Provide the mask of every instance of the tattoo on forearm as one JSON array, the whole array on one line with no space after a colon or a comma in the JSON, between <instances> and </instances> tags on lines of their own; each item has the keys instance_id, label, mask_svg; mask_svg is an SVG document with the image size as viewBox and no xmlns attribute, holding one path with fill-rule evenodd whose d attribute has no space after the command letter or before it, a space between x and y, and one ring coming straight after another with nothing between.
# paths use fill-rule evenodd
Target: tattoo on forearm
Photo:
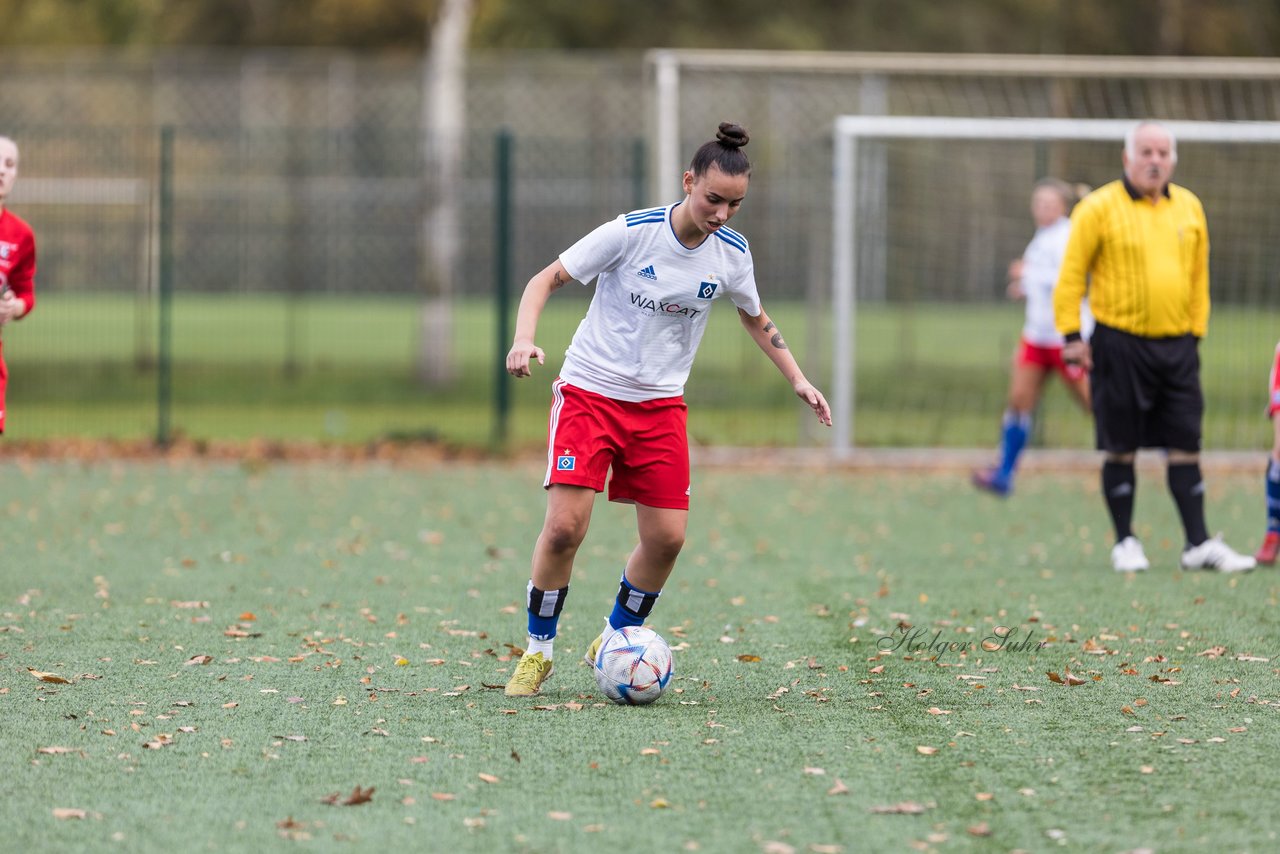
<instances>
[{"instance_id":1,"label":"tattoo on forearm","mask_svg":"<svg viewBox=\"0 0 1280 854\"><path fill-rule=\"evenodd\" d=\"M773 346L777 349L786 350L788 348L779 330L775 331L770 340ZM770 320L763 328L764 333L776 330L776 325Z\"/></svg>"},{"instance_id":2,"label":"tattoo on forearm","mask_svg":"<svg viewBox=\"0 0 1280 854\"><path fill-rule=\"evenodd\" d=\"M557 289L563 286L565 282L559 270L556 270L553 275L553 281L552 290Z\"/></svg>"}]
</instances>

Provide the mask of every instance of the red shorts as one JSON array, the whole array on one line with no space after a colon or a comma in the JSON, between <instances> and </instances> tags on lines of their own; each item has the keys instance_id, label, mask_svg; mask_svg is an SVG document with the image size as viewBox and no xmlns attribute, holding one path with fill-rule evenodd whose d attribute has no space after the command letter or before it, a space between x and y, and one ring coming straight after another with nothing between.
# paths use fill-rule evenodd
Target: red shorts
<instances>
[{"instance_id":1,"label":"red shorts","mask_svg":"<svg viewBox=\"0 0 1280 854\"><path fill-rule=\"evenodd\" d=\"M661 508L688 510L689 505L690 469L686 426L688 410L681 396L640 402L621 401L575 387L558 378L554 383L549 423L548 464L544 487L556 484L583 486L602 493L608 473L609 500Z\"/></svg>"},{"instance_id":2,"label":"red shorts","mask_svg":"<svg viewBox=\"0 0 1280 854\"><path fill-rule=\"evenodd\" d=\"M1269 379L1269 399L1267 411L1268 418L1274 416L1276 412L1280 410L1280 344L1277 344ZM3 423L2 416L0 416L0 428Z\"/></svg>"},{"instance_id":3,"label":"red shorts","mask_svg":"<svg viewBox=\"0 0 1280 854\"><path fill-rule=\"evenodd\" d=\"M0 434L3 434L5 423L5 394L7 383L7 368L3 358L3 345L0 341Z\"/></svg>"},{"instance_id":4,"label":"red shorts","mask_svg":"<svg viewBox=\"0 0 1280 854\"><path fill-rule=\"evenodd\" d=\"M1023 338L1015 360L1017 364L1037 366L1046 369L1056 370L1061 377L1068 382L1075 383L1085 378L1085 372L1082 366L1078 364L1068 364L1063 361L1062 354L1063 348L1059 346L1055 347L1048 347L1033 344Z\"/></svg>"}]
</instances>

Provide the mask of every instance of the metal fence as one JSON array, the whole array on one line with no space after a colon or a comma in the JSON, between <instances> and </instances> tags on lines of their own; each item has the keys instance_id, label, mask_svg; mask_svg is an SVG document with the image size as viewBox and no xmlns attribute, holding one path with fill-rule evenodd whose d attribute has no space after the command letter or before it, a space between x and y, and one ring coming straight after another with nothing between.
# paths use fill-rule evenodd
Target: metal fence
<instances>
[{"instance_id":1,"label":"metal fence","mask_svg":"<svg viewBox=\"0 0 1280 854\"><path fill-rule=\"evenodd\" d=\"M751 128L752 194L734 225L750 237L763 297L814 380L829 380L831 121L838 113L1274 120L1280 112L1280 64L1023 58L773 54L680 54L675 127L663 114L661 56L533 53L472 56L467 68L457 275L443 287L430 279L429 211L440 189L427 177L434 141L422 131L426 67L420 58L305 50L252 52L58 53L7 50L0 99L0 130L22 145L21 176L10 206L35 226L40 248L38 312L4 332L11 372L10 436L153 435L157 418L160 128L173 127L173 429L206 440L263 436L351 441L396 434L476 443L494 436L497 342L493 295L499 283L514 291L577 237L619 212L676 198L679 174L663 151L685 157L726 118ZM714 317L689 387L694 441L716 444L797 444L823 441L766 361L755 353L730 312ZM910 305L966 303L995 309L1007 253L988 249L1016 242L1007 191L974 192L993 172L982 164L957 163L948 192L965 200L963 245L982 249L950 259L952 276L900 270L863 298ZM1233 251L1215 264L1215 288L1240 307L1271 311L1274 287L1264 271L1240 282L1259 254ZM543 325L543 344L554 358L562 351L590 295L585 287L556 294ZM515 442L536 442L542 430L547 383L517 383L510 397ZM513 138L510 244L497 242L496 141L504 130ZM975 444L987 439L982 431L904 430L860 433L861 442ZM915 204L930 189L908 174L895 192L909 193L921 230L954 228L957 207ZM1001 406L1005 364L996 358L963 404L980 415ZM1220 246L1233 246L1229 196L1208 210ZM1027 183L1064 163L1050 150L1007 180ZM1102 165L1099 174L1069 176L1099 184L1112 174ZM896 247L894 265L913 263L909 247ZM1265 154L1242 167L1270 173ZM496 281L501 256L514 281ZM1252 427L1238 432L1239 445L1256 441ZM449 362L449 371L428 371L433 359ZM1241 188L1263 183L1242 172Z\"/></svg>"}]
</instances>

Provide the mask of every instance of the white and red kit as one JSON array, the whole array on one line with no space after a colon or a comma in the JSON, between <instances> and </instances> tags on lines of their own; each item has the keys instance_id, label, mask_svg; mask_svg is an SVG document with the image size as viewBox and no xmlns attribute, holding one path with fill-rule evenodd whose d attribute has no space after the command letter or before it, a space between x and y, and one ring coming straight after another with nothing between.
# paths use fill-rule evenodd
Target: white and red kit
<instances>
[{"instance_id":1,"label":"white and red kit","mask_svg":"<svg viewBox=\"0 0 1280 854\"><path fill-rule=\"evenodd\" d=\"M1277 343L1269 378L1269 397L1267 411L1268 417L1273 417L1280 408L1280 343Z\"/></svg>"},{"instance_id":2,"label":"white and red kit","mask_svg":"<svg viewBox=\"0 0 1280 854\"><path fill-rule=\"evenodd\" d=\"M570 276L584 283L597 280L592 301L568 348L555 390L549 426L548 465L544 486L562 482L603 490L606 470L613 468L609 499L684 509L688 508L688 454L683 391L713 303L726 295L737 307L755 318L762 313L748 241L726 225L704 238L696 247L686 247L677 238L670 218L681 203L624 214L594 230L559 256Z\"/></svg>"},{"instance_id":3,"label":"white and red kit","mask_svg":"<svg viewBox=\"0 0 1280 854\"><path fill-rule=\"evenodd\" d=\"M36 251L34 233L27 223L8 210L0 209L0 294L7 288L25 304L25 312L30 313L35 304ZM5 417L5 393L8 375L3 356L3 342L0 338L0 433L4 433Z\"/></svg>"}]
</instances>

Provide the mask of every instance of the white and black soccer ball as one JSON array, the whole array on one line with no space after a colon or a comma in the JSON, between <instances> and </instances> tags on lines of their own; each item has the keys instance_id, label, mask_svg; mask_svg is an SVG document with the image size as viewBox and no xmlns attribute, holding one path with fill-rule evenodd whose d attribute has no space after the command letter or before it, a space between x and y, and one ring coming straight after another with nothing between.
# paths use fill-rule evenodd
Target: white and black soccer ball
<instances>
[{"instance_id":1,"label":"white and black soccer ball","mask_svg":"<svg viewBox=\"0 0 1280 854\"><path fill-rule=\"evenodd\" d=\"M598 686L607 697L618 704L641 705L652 703L660 696L669 684L674 672L672 651L666 641L653 630L638 626L620 628L606 637L597 654L594 666L594 673Z\"/></svg>"}]
</instances>

